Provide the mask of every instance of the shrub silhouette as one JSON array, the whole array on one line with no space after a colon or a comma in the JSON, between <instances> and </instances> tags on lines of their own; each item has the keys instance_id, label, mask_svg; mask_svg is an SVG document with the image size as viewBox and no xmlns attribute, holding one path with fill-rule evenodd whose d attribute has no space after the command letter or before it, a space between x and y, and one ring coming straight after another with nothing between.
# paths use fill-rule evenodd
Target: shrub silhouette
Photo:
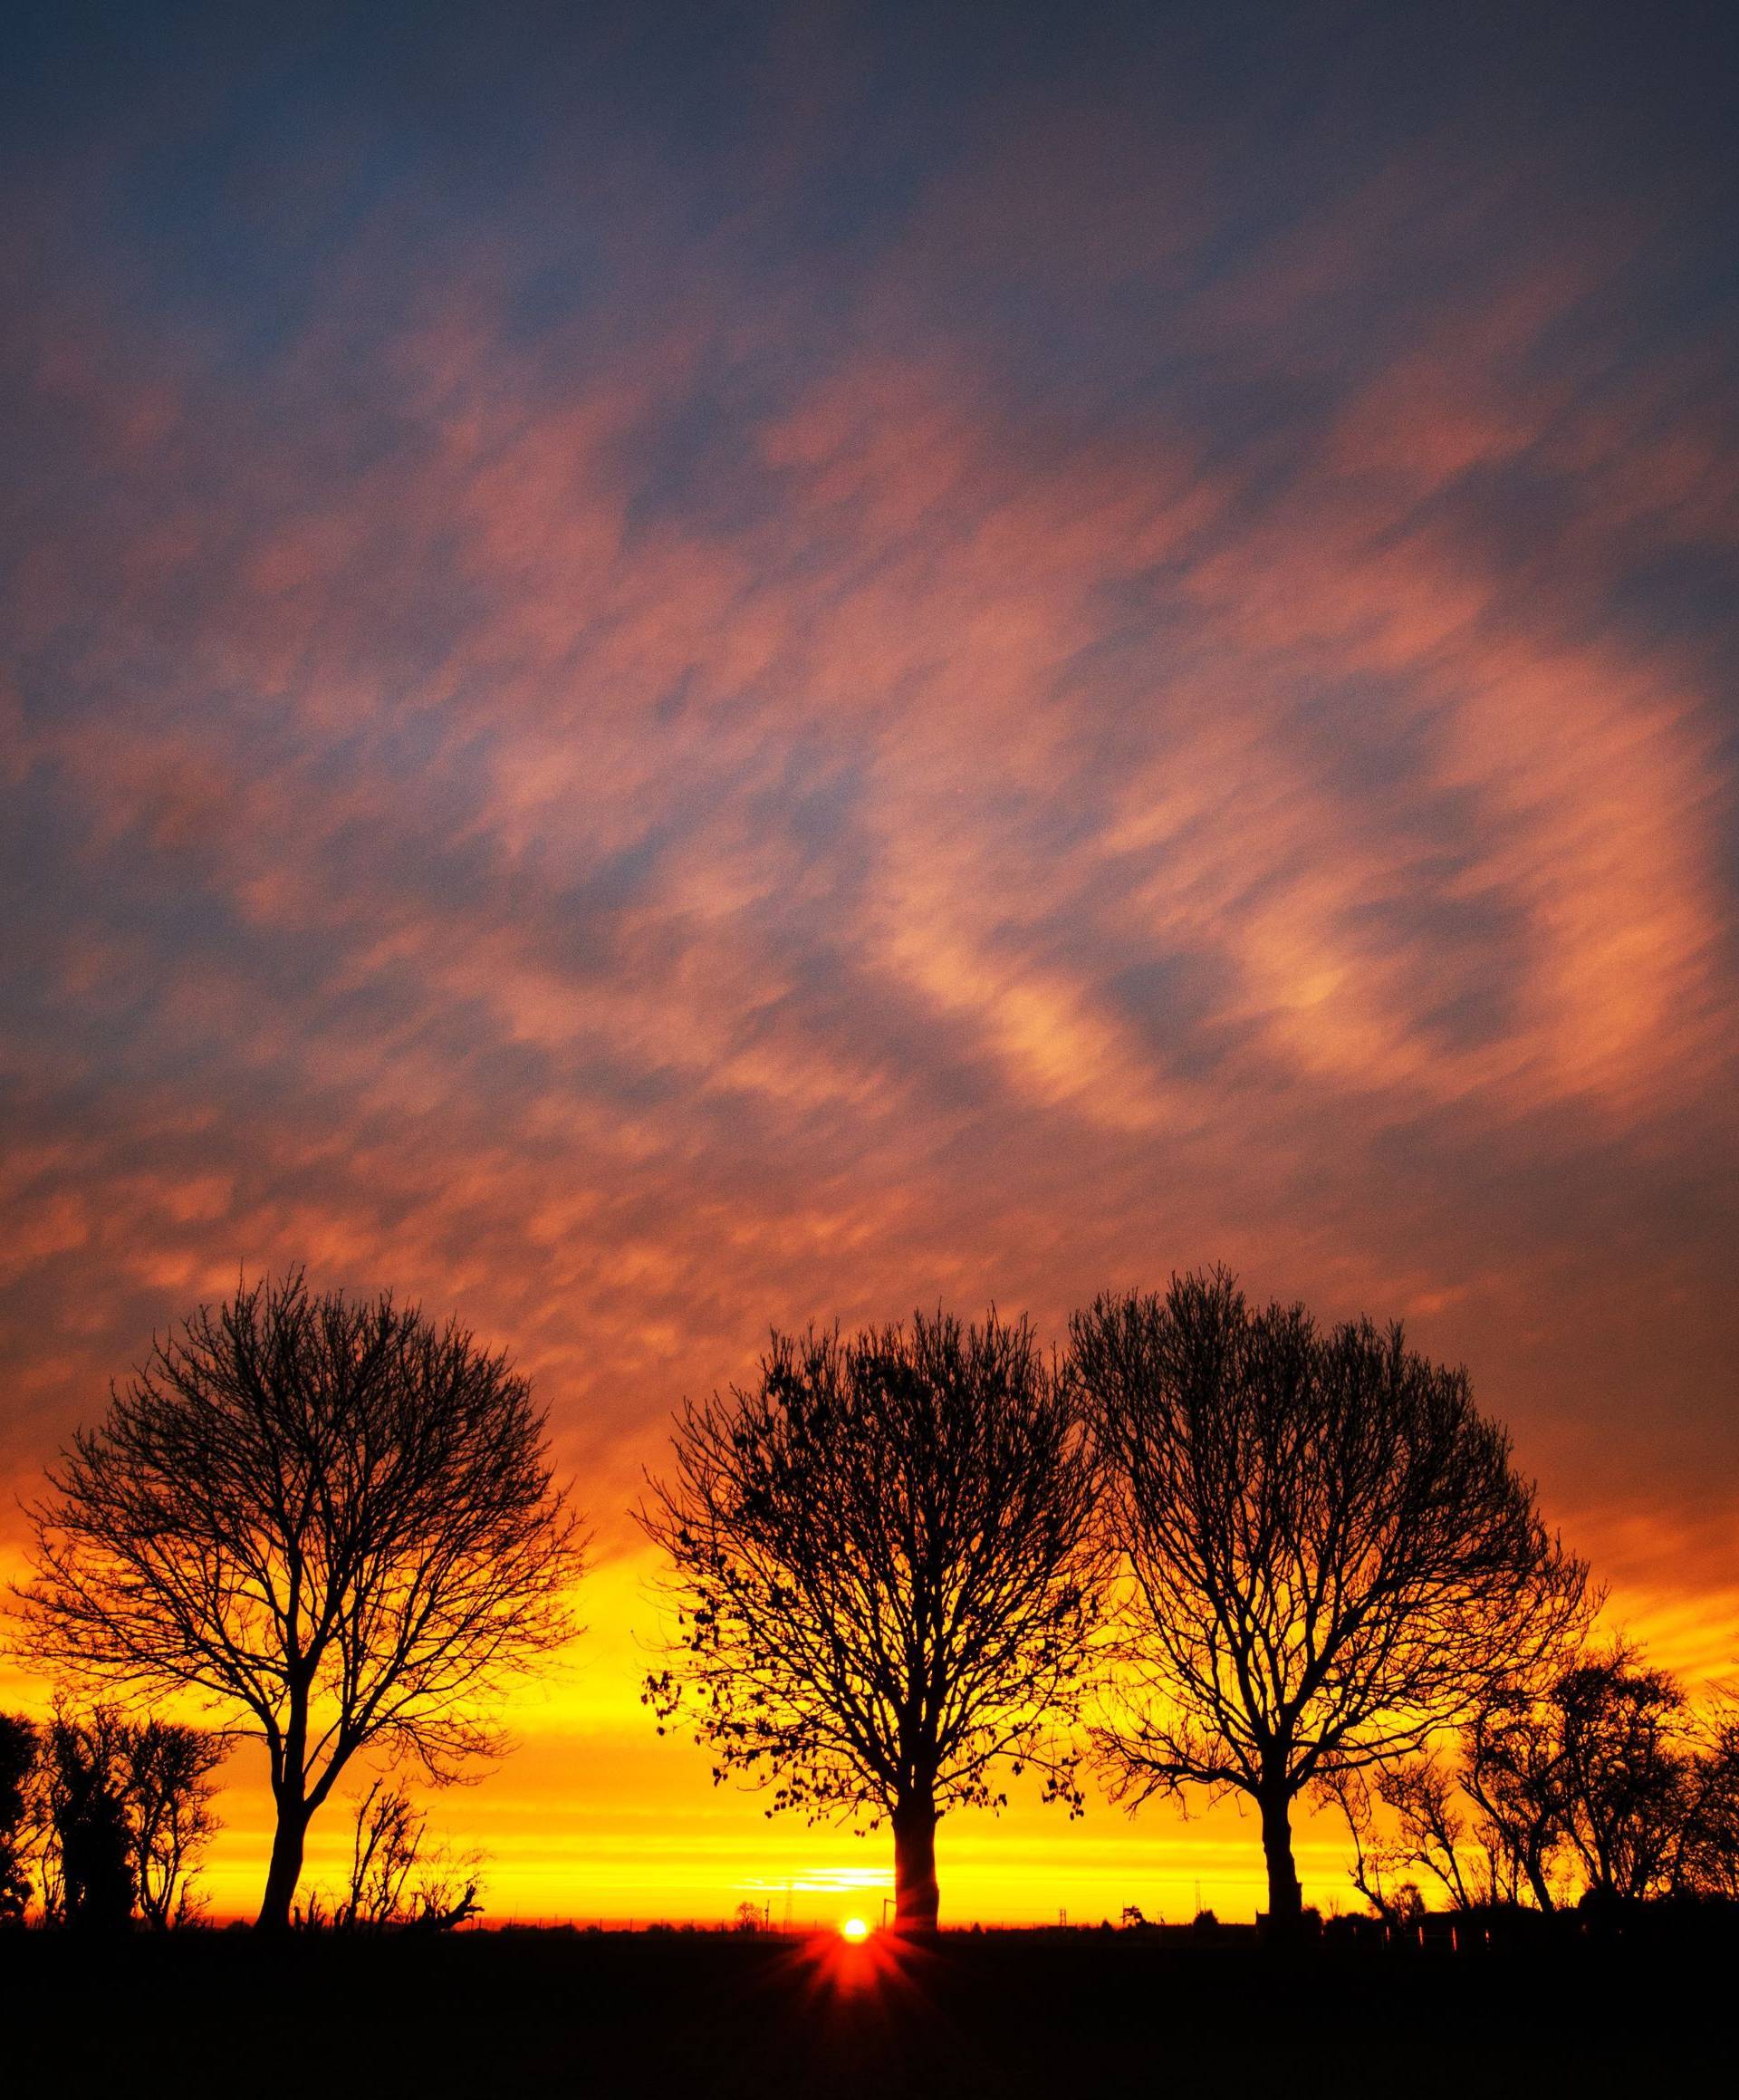
<instances>
[{"instance_id":1,"label":"shrub silhouette","mask_svg":"<svg viewBox=\"0 0 1739 2100\"><path fill-rule=\"evenodd\" d=\"M32 1784L39 1751L39 1736L34 1724L24 1716L0 1711L0 1924L21 1923L29 1902L31 1888L28 1861L32 1834Z\"/></svg>"}]
</instances>

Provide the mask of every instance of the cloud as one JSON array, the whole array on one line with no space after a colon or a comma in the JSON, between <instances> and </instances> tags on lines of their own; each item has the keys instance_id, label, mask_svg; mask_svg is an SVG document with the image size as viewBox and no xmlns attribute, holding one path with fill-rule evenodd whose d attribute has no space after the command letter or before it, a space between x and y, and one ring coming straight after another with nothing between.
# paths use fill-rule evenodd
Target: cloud
<instances>
[{"instance_id":1,"label":"cloud","mask_svg":"<svg viewBox=\"0 0 1739 2100\"><path fill-rule=\"evenodd\" d=\"M0 1273L5 1468L25 1480L161 1325L245 1263L452 1305L533 1370L608 1538L675 1399L745 1373L769 1322L892 1317L919 1303L1027 1305L1049 1333L1093 1289L1223 1257L1258 1291L1408 1318L1425 1346L1468 1363L1558 1512L1607 1540L1632 1506L1664 1513L1626 1566L1667 1615L1726 1584L1718 1522L1733 1508L1734 721L1724 681L1739 505L1731 379L1708 353L1704 189L1617 169L1567 188L1576 138L1484 136L1467 109L1267 131L1269 101L1113 83L1084 60L1056 82L961 80L959 123L918 111L905 154L850 131L847 65L812 107L678 143L630 99L592 125L533 111L524 139L485 166L431 147L428 112L281 101L250 159L226 130L209 148L260 209L258 249L133 126L20 199L7 235L9 426L0 823L14 905L0 1023L9 1238Z\"/></svg>"}]
</instances>

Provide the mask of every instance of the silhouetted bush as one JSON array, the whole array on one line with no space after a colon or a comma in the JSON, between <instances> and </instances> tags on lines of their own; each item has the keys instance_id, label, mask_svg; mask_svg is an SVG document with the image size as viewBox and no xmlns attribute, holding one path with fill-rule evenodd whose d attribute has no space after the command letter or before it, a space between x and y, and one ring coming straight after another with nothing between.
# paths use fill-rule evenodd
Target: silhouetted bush
<instances>
[{"instance_id":1,"label":"silhouetted bush","mask_svg":"<svg viewBox=\"0 0 1739 2100\"><path fill-rule=\"evenodd\" d=\"M33 1835L33 1782L40 1747L36 1726L24 1716L0 1712L0 1925L22 1922L30 1898L31 1887L29 1863Z\"/></svg>"},{"instance_id":2,"label":"silhouetted bush","mask_svg":"<svg viewBox=\"0 0 1739 2100\"><path fill-rule=\"evenodd\" d=\"M83 1723L61 1713L50 1723L45 1745L49 1812L59 1917L70 1929L118 1931L130 1923L137 1883L119 1747L103 1716Z\"/></svg>"}]
</instances>

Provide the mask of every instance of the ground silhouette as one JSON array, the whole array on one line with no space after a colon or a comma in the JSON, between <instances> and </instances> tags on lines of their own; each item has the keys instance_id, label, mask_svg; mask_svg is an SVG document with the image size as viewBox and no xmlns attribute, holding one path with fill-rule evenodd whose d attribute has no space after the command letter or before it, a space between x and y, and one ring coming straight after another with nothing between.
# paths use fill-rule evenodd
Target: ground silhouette
<instances>
[{"instance_id":1,"label":"ground silhouette","mask_svg":"<svg viewBox=\"0 0 1739 2100\"><path fill-rule=\"evenodd\" d=\"M63 2094L110 2092L138 2080L142 2054L187 2091L305 2092L308 2055L261 2047L260 2036L293 2032L353 2090L423 2095L687 2093L730 2100L787 2095L911 2095L1209 2091L1218 2095L1543 2095L1668 2090L1732 2054L1722 1978L1739 1950L1733 1934L1575 1939L1449 1953L1446 1942L1399 1951L1336 1941L1281 1952L1234 1933L1187 1943L1148 1931L944 1933L922 1946L724 1931L706 1934L501 1931L376 1940L207 1932L89 1946L66 1936L5 1934L0 1947L9 2066L22 2091L51 2079Z\"/></svg>"}]
</instances>

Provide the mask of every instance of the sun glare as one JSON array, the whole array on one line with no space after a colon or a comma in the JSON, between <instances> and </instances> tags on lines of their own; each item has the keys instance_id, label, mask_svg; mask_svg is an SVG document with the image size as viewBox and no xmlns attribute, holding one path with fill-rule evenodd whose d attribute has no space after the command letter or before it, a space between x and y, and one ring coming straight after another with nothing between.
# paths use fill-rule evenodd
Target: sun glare
<instances>
[{"instance_id":1,"label":"sun glare","mask_svg":"<svg viewBox=\"0 0 1739 2100\"><path fill-rule=\"evenodd\" d=\"M860 1943L867 1940L870 1935L870 1928L864 1919L853 1916L845 1921L841 1927L841 1937L853 1943Z\"/></svg>"}]
</instances>

